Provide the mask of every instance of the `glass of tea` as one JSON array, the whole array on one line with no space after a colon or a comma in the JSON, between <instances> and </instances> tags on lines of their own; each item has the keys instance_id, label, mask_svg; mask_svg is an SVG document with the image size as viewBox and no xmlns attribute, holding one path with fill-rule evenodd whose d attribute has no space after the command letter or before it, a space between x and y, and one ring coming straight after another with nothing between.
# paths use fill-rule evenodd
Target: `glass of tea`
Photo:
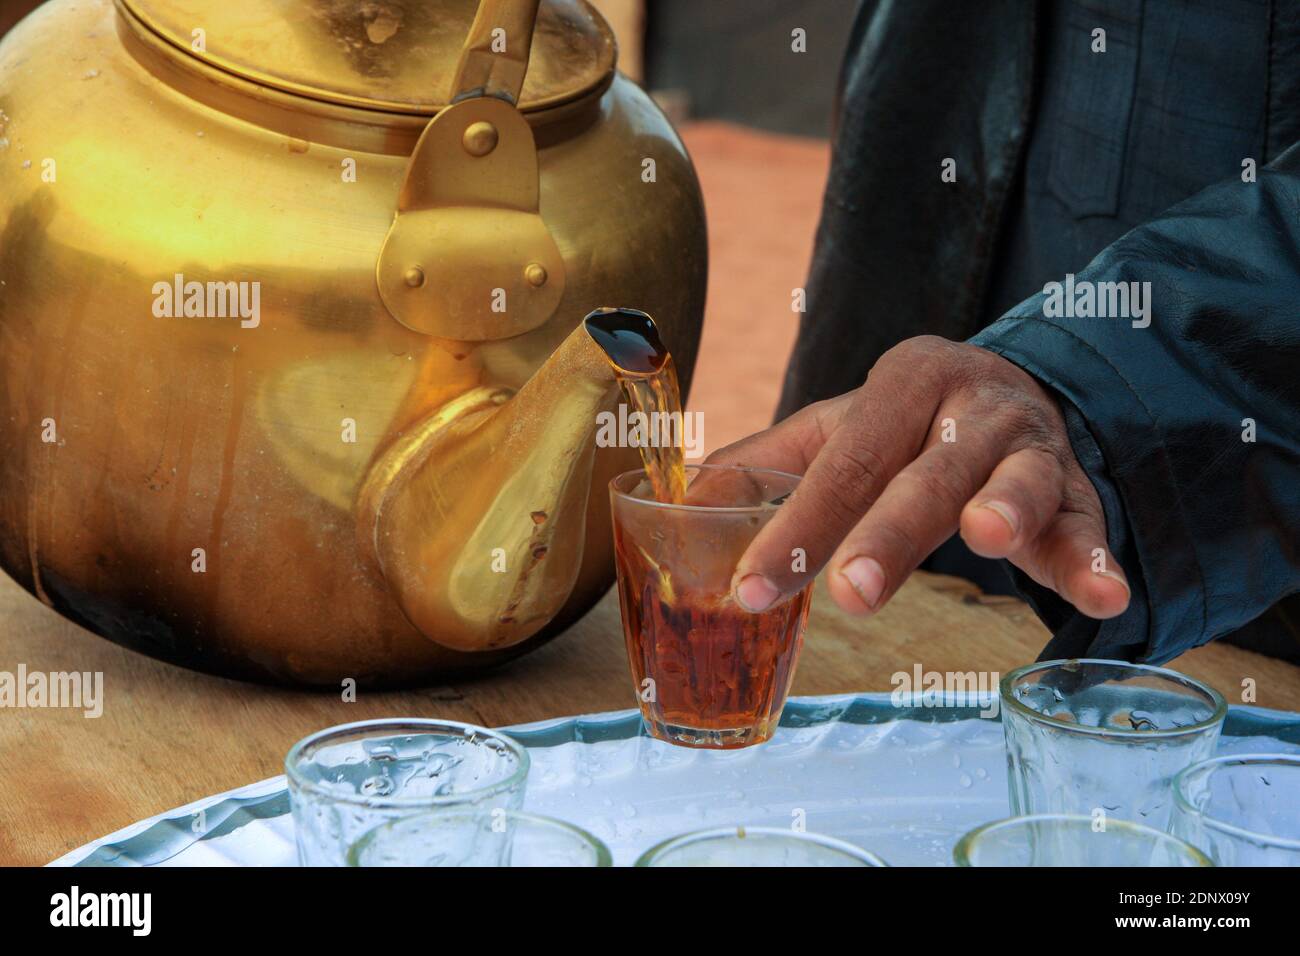
<instances>
[{"instance_id":1,"label":"glass of tea","mask_svg":"<svg viewBox=\"0 0 1300 956\"><path fill-rule=\"evenodd\" d=\"M732 576L744 551L800 481L798 476L759 468L700 465L686 467L686 487L680 503L659 500L645 470L623 473L610 486L620 606L635 690L647 730L654 737L683 746L719 749L741 748L768 740L777 726L793 676L811 601L811 585L785 602L756 614L737 606L731 594Z\"/></svg>"},{"instance_id":2,"label":"glass of tea","mask_svg":"<svg viewBox=\"0 0 1300 956\"><path fill-rule=\"evenodd\" d=\"M1122 820L1101 821L1088 816L1070 815L1037 815L1011 818L984 825L965 834L954 847L954 861L960 867L1206 867L1214 865L1205 855L1182 840L1150 827Z\"/></svg>"},{"instance_id":3,"label":"glass of tea","mask_svg":"<svg viewBox=\"0 0 1300 956\"><path fill-rule=\"evenodd\" d=\"M483 812L520 810L530 761L527 749L511 738L490 729L452 721L413 718L363 721L329 728L304 738L291 748L285 764L300 865L309 866L344 866L349 848L364 835L386 823L421 813L473 810Z\"/></svg>"},{"instance_id":4,"label":"glass of tea","mask_svg":"<svg viewBox=\"0 0 1300 956\"><path fill-rule=\"evenodd\" d=\"M1189 767L1174 778L1175 810L1171 832L1204 849L1218 866L1275 866L1300 867L1300 756L1275 754L1223 755Z\"/></svg>"},{"instance_id":5,"label":"glass of tea","mask_svg":"<svg viewBox=\"0 0 1300 956\"><path fill-rule=\"evenodd\" d=\"M633 865L642 867L887 867L885 862L867 850L837 839L816 834L776 828L756 827L721 827L684 834L665 841L646 851Z\"/></svg>"},{"instance_id":6,"label":"glass of tea","mask_svg":"<svg viewBox=\"0 0 1300 956\"><path fill-rule=\"evenodd\" d=\"M384 824L358 841L347 854L350 867L611 867L611 853L602 841L575 825L553 818L503 809L432 811Z\"/></svg>"},{"instance_id":7,"label":"glass of tea","mask_svg":"<svg viewBox=\"0 0 1300 956\"><path fill-rule=\"evenodd\" d=\"M1167 831L1173 807L1173 778L1183 769L1214 754L1227 709L1225 699L1213 689L1178 672L1148 665L1087 659L1040 662L1008 673L1000 684L1001 714L1007 749L1010 808L1013 815L1076 814L1102 819L1126 819Z\"/></svg>"}]
</instances>

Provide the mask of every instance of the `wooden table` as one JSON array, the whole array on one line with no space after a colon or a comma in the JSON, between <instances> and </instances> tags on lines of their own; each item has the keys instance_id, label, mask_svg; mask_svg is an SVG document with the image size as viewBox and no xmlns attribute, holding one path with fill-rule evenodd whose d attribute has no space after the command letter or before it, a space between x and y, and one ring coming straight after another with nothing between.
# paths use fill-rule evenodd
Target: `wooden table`
<instances>
[{"instance_id":1,"label":"wooden table","mask_svg":"<svg viewBox=\"0 0 1300 956\"><path fill-rule=\"evenodd\" d=\"M351 704L334 695L261 687L194 673L121 649L65 621L0 574L0 671L92 671L104 672L103 716L87 720L80 711L53 709L0 709L0 864L42 864L89 841L147 816L281 772L283 756L294 741L310 732L336 723L385 716L440 716L494 726L628 707L634 704L613 592L564 636L529 657L474 681L417 691L362 694ZM1047 634L1027 606L1013 599L984 597L972 585L950 578L918 573L879 616L866 622L840 613L822 590L815 605L793 692L801 695L892 690L891 675L920 664L925 671L1006 671L1036 657ZM1222 644L1199 649L1181 657L1174 666L1216 687L1232 702L1240 701L1243 678L1253 678L1261 705L1300 711L1300 668Z\"/></svg>"}]
</instances>

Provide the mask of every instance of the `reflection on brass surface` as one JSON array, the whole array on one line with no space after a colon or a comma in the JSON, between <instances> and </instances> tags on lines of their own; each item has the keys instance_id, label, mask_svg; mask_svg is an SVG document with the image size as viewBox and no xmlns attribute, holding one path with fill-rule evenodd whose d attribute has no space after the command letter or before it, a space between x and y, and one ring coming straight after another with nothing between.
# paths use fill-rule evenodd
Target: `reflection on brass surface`
<instances>
[{"instance_id":1,"label":"reflection on brass surface","mask_svg":"<svg viewBox=\"0 0 1300 956\"><path fill-rule=\"evenodd\" d=\"M373 684L416 683L504 660L545 642L587 609L612 581L610 520L601 487L636 462L636 449L594 448L595 413L616 401L610 377L580 330L581 317L599 304L632 303L656 315L687 383L694 361L705 288L704 214L693 170L676 134L639 88L613 73L613 43L603 23L579 0L542 0L518 111L502 98L468 97L449 110L446 141L436 134L477 6L465 0L224 0L51 0L0 42L0 356L0 566L44 602L107 638L187 666L251 678L336 686L343 677ZM158 310L156 287L188 288L260 290L258 318ZM481 157L465 149L467 128L483 121L498 139ZM193 28L206 30L206 53L190 49ZM656 159L656 182L640 180L645 157Z\"/></svg>"}]
</instances>

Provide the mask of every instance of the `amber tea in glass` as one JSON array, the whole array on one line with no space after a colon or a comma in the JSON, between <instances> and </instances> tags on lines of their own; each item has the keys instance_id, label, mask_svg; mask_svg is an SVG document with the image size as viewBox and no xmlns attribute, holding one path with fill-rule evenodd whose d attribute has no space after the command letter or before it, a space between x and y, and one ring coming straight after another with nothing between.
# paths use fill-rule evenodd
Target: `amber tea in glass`
<instances>
[{"instance_id":1,"label":"amber tea in glass","mask_svg":"<svg viewBox=\"0 0 1300 956\"><path fill-rule=\"evenodd\" d=\"M646 468L619 476L610 485L621 611L631 667L644 720L651 735L686 747L737 748L765 741L775 730L787 695L809 608L810 589L763 613L750 613L737 606L731 595L731 578L745 549L799 482L797 476L760 469L684 464L680 393L672 360L648 314L632 309L598 309L586 317L586 329L608 358L634 414L644 415L651 435L675 434L678 441L649 441L639 448Z\"/></svg>"},{"instance_id":2,"label":"amber tea in glass","mask_svg":"<svg viewBox=\"0 0 1300 956\"><path fill-rule=\"evenodd\" d=\"M674 743L693 747L736 748L765 741L774 731L788 692L808 610L810 594L806 589L789 601L756 615L741 609L731 597L731 579L743 551L798 483L797 476L759 469L685 465L680 441L648 441L639 448L646 468L619 476L610 485L621 610L631 667L644 720L651 735ZM606 354L628 400L631 415L643 415L650 435L682 437L680 396L673 362L650 316L633 309L598 309L586 317L586 329Z\"/></svg>"},{"instance_id":3,"label":"amber tea in glass","mask_svg":"<svg viewBox=\"0 0 1300 956\"><path fill-rule=\"evenodd\" d=\"M731 593L731 579L745 549L796 485L799 477L761 469L701 465L687 467L684 502L658 502L644 470L624 473L610 484L621 613L632 673L646 729L655 737L690 747L737 748L765 741L775 730L790 687L810 605L811 588L761 613L751 613L736 605Z\"/></svg>"}]
</instances>

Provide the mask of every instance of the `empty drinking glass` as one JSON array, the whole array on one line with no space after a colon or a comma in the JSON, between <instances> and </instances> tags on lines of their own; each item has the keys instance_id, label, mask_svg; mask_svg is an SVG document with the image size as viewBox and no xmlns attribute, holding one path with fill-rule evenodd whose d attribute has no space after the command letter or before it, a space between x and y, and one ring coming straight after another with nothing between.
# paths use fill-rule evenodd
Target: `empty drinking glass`
<instances>
[{"instance_id":1,"label":"empty drinking glass","mask_svg":"<svg viewBox=\"0 0 1300 956\"><path fill-rule=\"evenodd\" d=\"M295 744L285 761L300 864L314 866L344 866L349 847L366 834L384 823L432 810L471 809L483 811L520 809L530 760L526 749L509 737L486 728L450 721L423 719L367 720L330 728L307 737Z\"/></svg>"},{"instance_id":2,"label":"empty drinking glass","mask_svg":"<svg viewBox=\"0 0 1300 956\"><path fill-rule=\"evenodd\" d=\"M1292 755L1227 755L1208 760L1183 770L1174 780L1175 804L1172 832L1205 851L1220 866L1300 866L1300 757Z\"/></svg>"},{"instance_id":3,"label":"empty drinking glass","mask_svg":"<svg viewBox=\"0 0 1300 956\"><path fill-rule=\"evenodd\" d=\"M574 825L557 819L514 811L497 809L476 811L432 811L385 824L361 838L348 854L348 865L364 867L608 867L613 863L609 849L598 838Z\"/></svg>"},{"instance_id":4,"label":"empty drinking glass","mask_svg":"<svg viewBox=\"0 0 1300 956\"><path fill-rule=\"evenodd\" d=\"M978 827L963 836L954 849L954 860L959 867L1204 867L1213 865L1202 853L1182 840L1147 826L1121 820L1100 820L1089 816L1067 815L1035 815L1001 820Z\"/></svg>"},{"instance_id":5,"label":"empty drinking glass","mask_svg":"<svg viewBox=\"0 0 1300 956\"><path fill-rule=\"evenodd\" d=\"M883 867L888 865L877 856L853 844L821 835L777 828L753 827L720 827L681 835L658 844L645 852L634 864L639 867Z\"/></svg>"},{"instance_id":6,"label":"empty drinking glass","mask_svg":"<svg viewBox=\"0 0 1300 956\"><path fill-rule=\"evenodd\" d=\"M1010 810L1013 815L1070 814L1126 819L1167 831L1172 810L1172 779L1180 770L1213 754L1227 709L1224 698L1208 686L1173 671L1152 666L1103 660L1072 660L1035 663L1006 674L1000 686L1002 720L1007 749Z\"/></svg>"}]
</instances>

